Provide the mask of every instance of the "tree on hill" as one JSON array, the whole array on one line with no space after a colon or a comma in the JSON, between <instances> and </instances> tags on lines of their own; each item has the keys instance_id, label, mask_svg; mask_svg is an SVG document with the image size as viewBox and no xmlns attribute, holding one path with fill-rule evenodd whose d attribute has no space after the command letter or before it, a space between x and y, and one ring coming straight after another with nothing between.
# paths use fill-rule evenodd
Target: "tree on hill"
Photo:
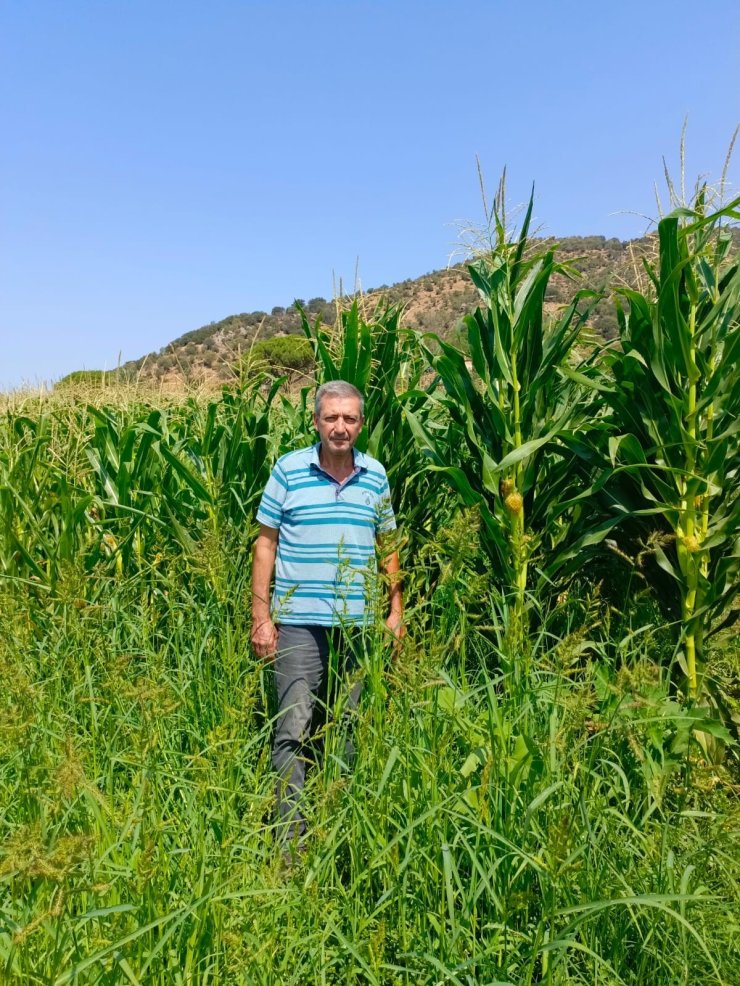
<instances>
[{"instance_id":1,"label":"tree on hill","mask_svg":"<svg viewBox=\"0 0 740 986\"><path fill-rule=\"evenodd\" d=\"M314 362L313 349L308 339L294 335L276 336L256 342L241 359L241 371L252 373L262 370L279 373L307 373L313 368Z\"/></svg>"}]
</instances>

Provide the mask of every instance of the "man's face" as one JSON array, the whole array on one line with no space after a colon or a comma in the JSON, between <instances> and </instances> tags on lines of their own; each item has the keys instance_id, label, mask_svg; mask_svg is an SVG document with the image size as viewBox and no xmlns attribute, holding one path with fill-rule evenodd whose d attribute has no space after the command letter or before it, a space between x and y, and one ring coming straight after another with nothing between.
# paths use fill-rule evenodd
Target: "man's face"
<instances>
[{"instance_id":1,"label":"man's face","mask_svg":"<svg viewBox=\"0 0 740 986\"><path fill-rule=\"evenodd\" d=\"M359 435L363 425L363 419L360 410L360 400L355 397L348 397L344 398L327 396L322 399L319 414L314 416L314 423L319 433L322 445L326 451L335 454L350 451L353 447Z\"/></svg>"}]
</instances>

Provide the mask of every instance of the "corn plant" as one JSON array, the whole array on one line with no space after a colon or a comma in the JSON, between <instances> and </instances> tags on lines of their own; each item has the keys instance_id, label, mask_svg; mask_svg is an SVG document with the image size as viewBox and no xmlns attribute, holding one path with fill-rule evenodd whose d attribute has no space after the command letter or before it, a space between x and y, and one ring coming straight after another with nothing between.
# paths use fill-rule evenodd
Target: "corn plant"
<instances>
[{"instance_id":1,"label":"corn plant","mask_svg":"<svg viewBox=\"0 0 740 986\"><path fill-rule=\"evenodd\" d=\"M591 292L577 292L570 306L548 325L543 306L549 280L556 272L573 278L575 271L556 261L554 248L533 249L528 236L532 210L531 200L518 239L509 241L503 216L503 199L501 191L493 214L495 238L490 251L467 266L483 304L465 319L470 355L468 362L454 346L434 336L424 349L442 384L447 395L441 401L452 427L443 427L437 422L422 423L410 406L406 413L433 470L441 471L466 505L479 505L485 546L507 592L511 592L519 634L525 609L530 561L537 548L547 548L543 572L548 580L581 547L604 536L605 530L587 533L583 489L588 481L588 452L576 432L590 418L589 401L578 374L569 369L569 358L590 311Z\"/></svg>"},{"instance_id":2,"label":"corn plant","mask_svg":"<svg viewBox=\"0 0 740 986\"><path fill-rule=\"evenodd\" d=\"M269 415L280 381L275 381L265 394L261 394L262 377L256 377L239 392L224 391L220 399L202 405L192 400L172 414L163 409L153 409L144 420L140 416L129 422L120 422L111 409L88 407L97 425L87 451L91 463L101 515L101 522L113 535L119 572L128 568L133 556L139 561L167 542L187 556L197 554L197 545L205 535L220 540L230 533L247 530L267 476Z\"/></svg>"},{"instance_id":3,"label":"corn plant","mask_svg":"<svg viewBox=\"0 0 740 986\"><path fill-rule=\"evenodd\" d=\"M10 414L0 458L0 569L4 575L34 580L54 591L62 565L80 562L88 572L100 563L120 578L137 568L150 571L153 558L164 553L194 557L204 537L235 539L245 545L268 468L270 412L280 380L262 393L263 378L257 377L237 392L224 391L220 399L203 404L191 400L180 406L155 408L139 403L124 407L85 405L32 416Z\"/></svg>"},{"instance_id":4,"label":"corn plant","mask_svg":"<svg viewBox=\"0 0 740 986\"><path fill-rule=\"evenodd\" d=\"M621 346L607 355L603 390L610 408L609 460L603 463L613 510L629 521L639 517L656 520L659 526L649 541L658 563L669 576L680 601L682 656L690 696L698 695L704 642L713 618L727 611L737 593L740 568L740 500L737 495L740 455L737 438L740 427L740 264L730 230L722 227L723 219L740 219L740 197L719 211L708 211L705 190L699 192L691 208L678 209L658 223L658 263L644 265L652 286L648 294L624 288L618 292L624 306L618 309Z\"/></svg>"},{"instance_id":5,"label":"corn plant","mask_svg":"<svg viewBox=\"0 0 740 986\"><path fill-rule=\"evenodd\" d=\"M54 446L59 424L51 413L42 411L36 415L8 413L0 453L0 573L7 576L37 582L49 589L54 588L62 565L73 563L79 548L80 532L86 523L86 512L94 499L90 492L79 488L74 477L74 456L72 447L67 461L61 461Z\"/></svg>"}]
</instances>

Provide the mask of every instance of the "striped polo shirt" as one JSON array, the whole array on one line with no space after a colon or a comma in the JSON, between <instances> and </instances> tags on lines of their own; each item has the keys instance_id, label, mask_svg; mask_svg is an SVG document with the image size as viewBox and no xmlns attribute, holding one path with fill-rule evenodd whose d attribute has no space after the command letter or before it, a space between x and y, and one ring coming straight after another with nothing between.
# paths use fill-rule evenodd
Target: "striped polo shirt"
<instances>
[{"instance_id":1,"label":"striped polo shirt","mask_svg":"<svg viewBox=\"0 0 740 986\"><path fill-rule=\"evenodd\" d=\"M386 473L382 465L370 456L354 449L354 472L341 484L323 470L319 460L320 442L311 447L289 453L278 460L266 485L257 514L258 523L279 530L272 609L274 621L279 624L302 624L327 626L362 623L365 616L365 607L375 583L376 562L375 547L377 535L395 529L395 523Z\"/></svg>"}]
</instances>

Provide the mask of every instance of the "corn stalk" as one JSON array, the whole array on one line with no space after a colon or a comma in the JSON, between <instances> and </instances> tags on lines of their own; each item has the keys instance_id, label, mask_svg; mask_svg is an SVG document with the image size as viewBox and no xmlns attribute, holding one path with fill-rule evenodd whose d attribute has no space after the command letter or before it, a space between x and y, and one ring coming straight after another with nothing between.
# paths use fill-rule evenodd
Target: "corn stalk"
<instances>
[{"instance_id":1,"label":"corn stalk","mask_svg":"<svg viewBox=\"0 0 740 986\"><path fill-rule=\"evenodd\" d=\"M593 292L579 292L561 315L548 324L543 307L549 280L556 272L574 278L574 270L556 262L554 248L535 248L528 238L533 202L531 199L518 239L508 239L500 200L494 212L495 238L490 251L467 267L483 302L466 321L470 361L451 344L431 336L424 350L446 391L441 403L451 423L450 431L431 421L424 424L410 407L406 414L429 461L429 468L443 473L464 503L480 507L484 544L513 607L512 632L517 639L523 632L532 557L540 549L546 549L542 585L586 545L584 494L588 483L589 453L577 437L578 428L590 419L589 396L568 360L590 310ZM605 530L591 535L594 543L606 534ZM582 367L582 373L592 373L592 367Z\"/></svg>"},{"instance_id":2,"label":"corn stalk","mask_svg":"<svg viewBox=\"0 0 740 986\"><path fill-rule=\"evenodd\" d=\"M624 288L618 292L624 306L618 309L621 348L613 350L606 360L605 392L611 411L607 491L614 509L628 522L658 519L663 536L654 536L651 542L660 568L669 575L680 604L681 657L691 698L700 692L704 646L713 618L725 612L726 619L733 619L729 607L738 590L740 559L740 500L737 495L740 454L736 437L740 428L740 266L730 230L722 227L723 218L740 219L740 198L719 211L707 212L705 190L699 192L691 208L677 209L658 224L658 264L645 263L652 289L648 295Z\"/></svg>"}]
</instances>

